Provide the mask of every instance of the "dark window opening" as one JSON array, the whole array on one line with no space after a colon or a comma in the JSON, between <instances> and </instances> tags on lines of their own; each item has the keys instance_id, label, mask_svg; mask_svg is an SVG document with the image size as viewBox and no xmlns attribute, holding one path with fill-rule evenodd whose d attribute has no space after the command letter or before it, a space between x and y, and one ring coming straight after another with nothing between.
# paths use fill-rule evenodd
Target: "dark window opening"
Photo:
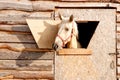
<instances>
[{"instance_id":1,"label":"dark window opening","mask_svg":"<svg viewBox=\"0 0 120 80\"><path fill-rule=\"evenodd\" d=\"M77 24L79 33L79 37L78 41L79 41L82 47L83 48L87 48L88 45L96 29L99 22L100 21L90 21L86 22L81 22L83 23L77 22Z\"/></svg>"}]
</instances>

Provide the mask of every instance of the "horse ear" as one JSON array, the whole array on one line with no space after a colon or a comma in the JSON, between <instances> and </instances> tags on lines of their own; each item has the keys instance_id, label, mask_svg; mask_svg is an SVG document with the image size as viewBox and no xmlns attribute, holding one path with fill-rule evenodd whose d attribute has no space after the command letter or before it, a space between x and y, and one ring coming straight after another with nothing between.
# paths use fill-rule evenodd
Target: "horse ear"
<instances>
[{"instance_id":1,"label":"horse ear","mask_svg":"<svg viewBox=\"0 0 120 80\"><path fill-rule=\"evenodd\" d=\"M74 17L73 16L72 14L69 19L70 22L72 22Z\"/></svg>"},{"instance_id":2,"label":"horse ear","mask_svg":"<svg viewBox=\"0 0 120 80\"><path fill-rule=\"evenodd\" d=\"M63 20L64 18L59 12L59 16L60 20Z\"/></svg>"}]
</instances>

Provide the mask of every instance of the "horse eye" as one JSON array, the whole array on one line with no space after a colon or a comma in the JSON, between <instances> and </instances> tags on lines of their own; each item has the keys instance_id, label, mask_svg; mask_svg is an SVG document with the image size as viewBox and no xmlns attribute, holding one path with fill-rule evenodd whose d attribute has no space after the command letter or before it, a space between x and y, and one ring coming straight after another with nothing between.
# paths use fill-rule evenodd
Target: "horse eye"
<instances>
[{"instance_id":1,"label":"horse eye","mask_svg":"<svg viewBox=\"0 0 120 80\"><path fill-rule=\"evenodd\" d=\"M69 31L69 29L67 28L65 28L65 31Z\"/></svg>"}]
</instances>

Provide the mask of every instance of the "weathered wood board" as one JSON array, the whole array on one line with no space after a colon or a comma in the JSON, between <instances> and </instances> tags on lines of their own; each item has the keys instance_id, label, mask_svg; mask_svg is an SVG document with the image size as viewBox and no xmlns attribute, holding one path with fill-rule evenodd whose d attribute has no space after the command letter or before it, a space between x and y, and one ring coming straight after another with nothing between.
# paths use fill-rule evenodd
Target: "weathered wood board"
<instances>
[{"instance_id":1,"label":"weathered wood board","mask_svg":"<svg viewBox=\"0 0 120 80\"><path fill-rule=\"evenodd\" d=\"M3 76L13 75L15 79L53 79L54 77L53 71L25 71L11 70L0 70L0 75Z\"/></svg>"},{"instance_id":2,"label":"weathered wood board","mask_svg":"<svg viewBox=\"0 0 120 80\"><path fill-rule=\"evenodd\" d=\"M35 43L35 41L33 37L30 33L26 33L22 34L23 33L10 32L6 32L0 31L0 42L16 42L29 43Z\"/></svg>"},{"instance_id":3,"label":"weathered wood board","mask_svg":"<svg viewBox=\"0 0 120 80\"><path fill-rule=\"evenodd\" d=\"M92 54L92 50L88 49L81 48L77 49L72 49L68 48L66 49L62 49L58 51L58 54L61 55L91 55Z\"/></svg>"},{"instance_id":4,"label":"weathered wood board","mask_svg":"<svg viewBox=\"0 0 120 80\"><path fill-rule=\"evenodd\" d=\"M0 60L0 70L13 70L26 71L52 71L53 67L53 60Z\"/></svg>"},{"instance_id":5,"label":"weathered wood board","mask_svg":"<svg viewBox=\"0 0 120 80\"><path fill-rule=\"evenodd\" d=\"M57 19L58 13L60 13L64 16L69 16L72 14L74 15L75 19L75 20L80 21L99 21L99 23L93 36L87 48L92 50L93 54L88 56L86 55L55 55L55 80L116 80L116 57L109 54L110 53L115 53L116 46L115 45L115 34L116 16L115 17L116 10L114 9L86 9L81 9L63 8L57 8L55 13L56 15L56 21ZM90 27L89 25L88 27Z\"/></svg>"},{"instance_id":6,"label":"weathered wood board","mask_svg":"<svg viewBox=\"0 0 120 80\"><path fill-rule=\"evenodd\" d=\"M31 19L27 19L27 22L31 31L36 42L39 48L52 48L52 45L56 36L58 30L57 26L60 22L60 19L59 21L51 20L43 20Z\"/></svg>"}]
</instances>

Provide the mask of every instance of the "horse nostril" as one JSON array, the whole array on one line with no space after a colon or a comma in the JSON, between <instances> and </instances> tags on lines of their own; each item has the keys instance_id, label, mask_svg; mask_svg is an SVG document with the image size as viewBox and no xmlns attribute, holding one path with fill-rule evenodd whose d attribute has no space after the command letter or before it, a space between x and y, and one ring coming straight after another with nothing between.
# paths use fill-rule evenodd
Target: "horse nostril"
<instances>
[{"instance_id":1,"label":"horse nostril","mask_svg":"<svg viewBox=\"0 0 120 80\"><path fill-rule=\"evenodd\" d=\"M55 51L56 49L57 51L58 45L54 43L52 46L52 47Z\"/></svg>"}]
</instances>

